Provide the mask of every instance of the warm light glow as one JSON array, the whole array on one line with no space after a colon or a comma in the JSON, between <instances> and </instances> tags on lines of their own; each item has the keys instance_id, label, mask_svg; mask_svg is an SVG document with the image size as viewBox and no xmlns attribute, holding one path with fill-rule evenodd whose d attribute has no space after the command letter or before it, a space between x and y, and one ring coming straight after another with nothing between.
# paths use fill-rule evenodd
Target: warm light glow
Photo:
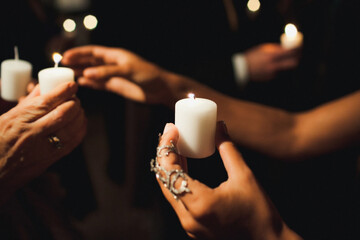
<instances>
[{"instance_id":1,"label":"warm light glow","mask_svg":"<svg viewBox=\"0 0 360 240\"><path fill-rule=\"evenodd\" d=\"M63 23L63 27L66 32L73 32L76 28L76 24L74 20L70 19L66 19Z\"/></svg>"},{"instance_id":2,"label":"warm light glow","mask_svg":"<svg viewBox=\"0 0 360 240\"><path fill-rule=\"evenodd\" d=\"M85 16L83 21L85 28L89 29L87 30L92 30L96 28L98 23L98 21L96 17L92 15L89 15Z\"/></svg>"},{"instance_id":3,"label":"warm light glow","mask_svg":"<svg viewBox=\"0 0 360 240\"><path fill-rule=\"evenodd\" d=\"M260 5L261 5L259 0L249 0L247 4L248 9L253 12L255 12L259 10L260 9Z\"/></svg>"},{"instance_id":4,"label":"warm light glow","mask_svg":"<svg viewBox=\"0 0 360 240\"><path fill-rule=\"evenodd\" d=\"M194 99L195 99L195 94L193 93L189 93L188 96L189 98Z\"/></svg>"},{"instance_id":5,"label":"warm light glow","mask_svg":"<svg viewBox=\"0 0 360 240\"><path fill-rule=\"evenodd\" d=\"M53 59L55 63L55 67L57 67L59 63L62 59L62 55L56 52L54 53L53 54Z\"/></svg>"},{"instance_id":6,"label":"warm light glow","mask_svg":"<svg viewBox=\"0 0 360 240\"><path fill-rule=\"evenodd\" d=\"M295 37L298 31L297 30L296 26L293 24L290 23L286 25L285 28L285 32L286 36L290 37L291 38Z\"/></svg>"}]
</instances>

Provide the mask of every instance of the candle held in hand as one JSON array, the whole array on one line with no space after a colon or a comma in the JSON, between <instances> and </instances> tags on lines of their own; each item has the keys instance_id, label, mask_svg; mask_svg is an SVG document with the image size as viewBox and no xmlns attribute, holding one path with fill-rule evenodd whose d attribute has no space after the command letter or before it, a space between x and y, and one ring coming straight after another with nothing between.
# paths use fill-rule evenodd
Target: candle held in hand
<instances>
[{"instance_id":1,"label":"candle held in hand","mask_svg":"<svg viewBox=\"0 0 360 240\"><path fill-rule=\"evenodd\" d=\"M1 63L1 97L5 100L15 102L21 97L26 95L27 91L26 91L28 83L31 81L32 69L32 64L24 60L20 60L18 54L17 47L15 47L15 59L11 59L5 60Z\"/></svg>"},{"instance_id":2,"label":"candle held in hand","mask_svg":"<svg viewBox=\"0 0 360 240\"><path fill-rule=\"evenodd\" d=\"M53 57L55 64L56 65L52 68L48 68L41 70L38 74L39 83L40 87L40 92L42 95L47 93L53 90L54 89L59 85L63 83L70 82L74 81L74 72L72 69L64 67L58 67L59 62L61 61L62 57L60 54L54 52Z\"/></svg>"},{"instance_id":3,"label":"candle held in hand","mask_svg":"<svg viewBox=\"0 0 360 240\"><path fill-rule=\"evenodd\" d=\"M303 39L303 35L300 31L299 33L295 25L290 23L285 26L285 32L281 35L280 39L282 47L286 49L290 49L299 47L302 45Z\"/></svg>"},{"instance_id":4,"label":"candle held in hand","mask_svg":"<svg viewBox=\"0 0 360 240\"><path fill-rule=\"evenodd\" d=\"M204 158L212 155L215 151L215 136L217 116L217 107L216 103L210 100L201 98L196 98L191 94L189 98L180 100L175 104L175 125L179 132L179 139L177 144L177 148L180 155L191 158Z\"/></svg>"}]
</instances>

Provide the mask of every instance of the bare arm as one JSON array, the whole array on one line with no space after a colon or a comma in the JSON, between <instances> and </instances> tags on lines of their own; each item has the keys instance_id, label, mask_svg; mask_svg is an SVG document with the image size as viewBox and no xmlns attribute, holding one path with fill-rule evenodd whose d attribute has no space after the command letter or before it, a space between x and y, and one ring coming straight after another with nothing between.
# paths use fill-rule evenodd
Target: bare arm
<instances>
[{"instance_id":1,"label":"bare arm","mask_svg":"<svg viewBox=\"0 0 360 240\"><path fill-rule=\"evenodd\" d=\"M85 86L101 90L111 91L135 101L154 104L163 104L174 109L175 102L180 99L185 98L189 92L195 93L197 97L202 97L214 100L218 105L218 120L226 120L231 137L236 143L272 157L289 160L302 159L328 153L354 144L358 144L360 139L360 90L354 93L306 112L298 113L292 113L267 106L235 99L218 92L189 78L165 70L124 49L112 48L97 46L84 46L67 51L64 55L63 63L76 68L80 66L79 84Z\"/></svg>"},{"instance_id":2,"label":"bare arm","mask_svg":"<svg viewBox=\"0 0 360 240\"><path fill-rule=\"evenodd\" d=\"M177 100L185 97L188 92L194 92L197 96L212 99L218 104L218 119L226 121L232 138L236 143L270 156L281 159L302 159L316 156L338 150L359 143L360 139L360 90L353 93L305 112L296 113L292 113L279 109L267 106L240 100L229 97L187 78L169 73L166 77L167 81L173 82L168 86L177 86L173 91Z\"/></svg>"}]
</instances>

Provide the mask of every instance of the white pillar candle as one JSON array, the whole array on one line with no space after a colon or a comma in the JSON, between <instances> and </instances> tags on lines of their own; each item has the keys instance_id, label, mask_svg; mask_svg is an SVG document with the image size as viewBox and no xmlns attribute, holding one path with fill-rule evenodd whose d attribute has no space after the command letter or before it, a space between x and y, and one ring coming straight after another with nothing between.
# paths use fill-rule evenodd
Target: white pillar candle
<instances>
[{"instance_id":1,"label":"white pillar candle","mask_svg":"<svg viewBox=\"0 0 360 240\"><path fill-rule=\"evenodd\" d=\"M61 61L62 57L60 54L54 52L53 57L55 63L55 67L43 69L38 73L38 77L40 88L40 92L42 95L47 93L53 90L54 89L59 85L63 83L70 82L74 81L74 72L72 69L64 67L58 67L58 63Z\"/></svg>"},{"instance_id":2,"label":"white pillar candle","mask_svg":"<svg viewBox=\"0 0 360 240\"><path fill-rule=\"evenodd\" d=\"M280 39L282 47L286 49L290 49L299 47L302 45L303 39L303 35L300 31L299 33L295 25L290 23L285 26L285 32L281 35Z\"/></svg>"},{"instance_id":3,"label":"white pillar candle","mask_svg":"<svg viewBox=\"0 0 360 240\"><path fill-rule=\"evenodd\" d=\"M1 96L4 100L11 101L18 101L19 98L26 95L27 84L31 81L32 71L32 64L27 61L19 59L18 54L17 47L15 47L15 59L11 59L5 60L1 63Z\"/></svg>"},{"instance_id":4,"label":"white pillar candle","mask_svg":"<svg viewBox=\"0 0 360 240\"><path fill-rule=\"evenodd\" d=\"M175 124L179 132L179 139L177 144L177 148L180 155L192 158L204 158L213 154L215 150L215 136L217 116L217 107L216 103L210 100L201 98L195 98L193 94L189 94L189 98L180 100L175 104Z\"/></svg>"}]
</instances>

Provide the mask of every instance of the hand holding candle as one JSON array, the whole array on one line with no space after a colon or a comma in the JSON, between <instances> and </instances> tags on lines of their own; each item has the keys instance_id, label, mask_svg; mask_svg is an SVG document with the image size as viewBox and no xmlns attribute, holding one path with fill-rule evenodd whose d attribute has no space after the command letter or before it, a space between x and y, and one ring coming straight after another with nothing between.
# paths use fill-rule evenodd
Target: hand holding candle
<instances>
[{"instance_id":1,"label":"hand holding candle","mask_svg":"<svg viewBox=\"0 0 360 240\"><path fill-rule=\"evenodd\" d=\"M21 97L26 95L26 89L28 84L31 80L32 70L32 64L24 60L20 60L17 47L15 47L15 59L11 59L5 60L1 63L1 96L4 100L16 102Z\"/></svg>"},{"instance_id":2,"label":"hand holding candle","mask_svg":"<svg viewBox=\"0 0 360 240\"><path fill-rule=\"evenodd\" d=\"M301 46L303 41L303 35L300 31L299 33L295 25L290 23L285 26L285 31L281 36L280 38L282 47L288 49L296 48Z\"/></svg>"},{"instance_id":3,"label":"hand holding candle","mask_svg":"<svg viewBox=\"0 0 360 240\"><path fill-rule=\"evenodd\" d=\"M189 98L180 100L175 104L175 124L179 132L179 140L177 144L177 148L180 155L192 158L204 158L213 154L215 150L215 136L217 116L217 107L216 103L210 100L201 98L195 98L194 94L189 94Z\"/></svg>"},{"instance_id":4,"label":"hand holding candle","mask_svg":"<svg viewBox=\"0 0 360 240\"><path fill-rule=\"evenodd\" d=\"M61 61L62 57L60 54L54 52L53 57L55 64L56 65L52 68L48 68L41 70L38 74L40 88L40 92L41 94L45 94L51 91L59 85L63 83L74 81L74 72L72 69L64 67L58 67L59 62Z\"/></svg>"}]
</instances>

